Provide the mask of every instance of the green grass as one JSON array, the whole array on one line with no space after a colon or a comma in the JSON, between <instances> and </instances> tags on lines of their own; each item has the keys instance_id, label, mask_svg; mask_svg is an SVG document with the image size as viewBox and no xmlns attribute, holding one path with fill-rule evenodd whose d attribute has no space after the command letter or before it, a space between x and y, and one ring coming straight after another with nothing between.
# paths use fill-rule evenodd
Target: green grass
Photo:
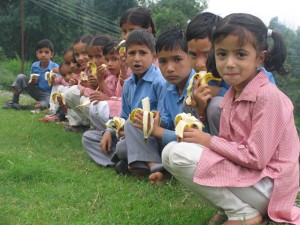
<instances>
[{"instance_id":1,"label":"green grass","mask_svg":"<svg viewBox=\"0 0 300 225\"><path fill-rule=\"evenodd\" d=\"M64 132L62 125L45 123L41 123L38 119L44 116L44 113L33 114L29 111L1 110L0 131L0 224L106 224L156 224L169 225L206 224L216 211L197 200L192 193L184 189L179 183L174 180L166 184L152 187L147 180L140 180L130 177L117 175L113 168L104 168L96 165L86 154L81 144L81 134ZM1 95L0 100L1 107L5 100L10 99L11 95ZM30 99L22 97L21 102L30 103Z\"/></svg>"}]
</instances>

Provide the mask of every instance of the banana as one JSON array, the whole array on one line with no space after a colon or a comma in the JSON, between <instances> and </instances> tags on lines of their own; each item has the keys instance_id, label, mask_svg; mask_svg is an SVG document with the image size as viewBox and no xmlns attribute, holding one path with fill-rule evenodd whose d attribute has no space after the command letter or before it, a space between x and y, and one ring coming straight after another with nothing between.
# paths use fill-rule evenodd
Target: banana
<instances>
[{"instance_id":1,"label":"banana","mask_svg":"<svg viewBox=\"0 0 300 225\"><path fill-rule=\"evenodd\" d=\"M75 106L78 107L82 107L89 106L91 102L89 101L91 100L88 100L84 102L79 105Z\"/></svg>"},{"instance_id":2,"label":"banana","mask_svg":"<svg viewBox=\"0 0 300 225\"><path fill-rule=\"evenodd\" d=\"M183 133L185 128L197 128L201 131L204 127L203 123L199 121L196 117L192 116L189 112L188 114L184 113L179 113L175 118L175 133L181 140L183 137Z\"/></svg>"},{"instance_id":3,"label":"banana","mask_svg":"<svg viewBox=\"0 0 300 225\"><path fill-rule=\"evenodd\" d=\"M120 117L113 117L113 119L111 119L106 123L105 124L107 128L110 128L114 130L115 132L116 130L116 136L119 137L119 131L123 130L124 129L125 119Z\"/></svg>"},{"instance_id":4,"label":"banana","mask_svg":"<svg viewBox=\"0 0 300 225\"><path fill-rule=\"evenodd\" d=\"M63 104L65 104L64 98L63 97L63 93L59 92L54 92L51 97L52 100L55 104L57 101L57 97L61 97L62 99Z\"/></svg>"},{"instance_id":5,"label":"banana","mask_svg":"<svg viewBox=\"0 0 300 225\"><path fill-rule=\"evenodd\" d=\"M81 71L83 72L80 72L80 77L82 81L87 81L88 79L88 78L85 72Z\"/></svg>"},{"instance_id":6,"label":"banana","mask_svg":"<svg viewBox=\"0 0 300 225\"><path fill-rule=\"evenodd\" d=\"M199 73L195 73L191 78L188 85L187 90L186 104L192 107L196 107L197 104L195 100L192 99L192 90L195 79L196 80L200 78L201 80L200 84L206 84L212 80L219 81L223 80L221 78L217 78L212 75L212 73L208 73L205 71L199 71Z\"/></svg>"},{"instance_id":7,"label":"banana","mask_svg":"<svg viewBox=\"0 0 300 225\"><path fill-rule=\"evenodd\" d=\"M133 110L129 116L130 121L133 123L134 123L134 118L136 113L144 112L143 113L143 126L144 140L146 143L149 136L150 136L153 130L154 117L156 116L157 111L150 111L150 105L149 98L147 97L143 99L142 100L142 109L138 108Z\"/></svg>"},{"instance_id":8,"label":"banana","mask_svg":"<svg viewBox=\"0 0 300 225\"><path fill-rule=\"evenodd\" d=\"M91 61L89 61L87 65L87 67L91 69L92 73L92 74L96 79L97 77L97 67L95 63Z\"/></svg>"},{"instance_id":9,"label":"banana","mask_svg":"<svg viewBox=\"0 0 300 225\"><path fill-rule=\"evenodd\" d=\"M33 78L35 77L39 77L41 75L37 74L32 74L31 73L30 78L28 82L29 83L31 83Z\"/></svg>"},{"instance_id":10,"label":"banana","mask_svg":"<svg viewBox=\"0 0 300 225\"><path fill-rule=\"evenodd\" d=\"M115 48L116 50L119 49L118 53L120 54L118 55L121 55L125 53L126 52L126 48L123 46L122 45L127 42L124 40L120 41L119 43Z\"/></svg>"},{"instance_id":11,"label":"banana","mask_svg":"<svg viewBox=\"0 0 300 225\"><path fill-rule=\"evenodd\" d=\"M46 72L44 76L46 78L44 79L48 81L48 85L51 86L52 86L52 83L55 78L56 75L57 77L57 74L52 71L54 70L50 70L50 72Z\"/></svg>"}]
</instances>

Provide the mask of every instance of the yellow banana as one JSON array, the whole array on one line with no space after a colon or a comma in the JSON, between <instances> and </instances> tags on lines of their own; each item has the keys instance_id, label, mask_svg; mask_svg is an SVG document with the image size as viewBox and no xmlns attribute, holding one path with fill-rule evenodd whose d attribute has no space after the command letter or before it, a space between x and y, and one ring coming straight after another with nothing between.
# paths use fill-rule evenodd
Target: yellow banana
<instances>
[{"instance_id":1,"label":"yellow banana","mask_svg":"<svg viewBox=\"0 0 300 225\"><path fill-rule=\"evenodd\" d=\"M41 75L37 74L32 74L31 73L30 78L28 82L29 83L31 83L33 78L35 77L39 77Z\"/></svg>"},{"instance_id":2,"label":"yellow banana","mask_svg":"<svg viewBox=\"0 0 300 225\"><path fill-rule=\"evenodd\" d=\"M62 99L63 104L65 104L64 98L63 97L63 93L59 92L54 92L51 97L52 100L55 104L57 101L57 97L61 97Z\"/></svg>"},{"instance_id":3,"label":"yellow banana","mask_svg":"<svg viewBox=\"0 0 300 225\"><path fill-rule=\"evenodd\" d=\"M44 79L48 81L48 85L51 86L54 79L56 78L54 77L58 75L52 71L54 70L50 70L50 72L46 72L44 77L46 78Z\"/></svg>"},{"instance_id":4,"label":"yellow banana","mask_svg":"<svg viewBox=\"0 0 300 225\"><path fill-rule=\"evenodd\" d=\"M95 63L91 61L89 61L87 65L87 67L91 69L92 73L92 74L96 79L97 77L97 67Z\"/></svg>"},{"instance_id":5,"label":"yellow banana","mask_svg":"<svg viewBox=\"0 0 300 225\"><path fill-rule=\"evenodd\" d=\"M211 81L213 80L217 81L221 81L222 80L221 78L217 78L212 75L212 73L208 73L205 71L200 71L199 73L195 73L191 78L189 82L189 84L187 88L187 93L186 104L192 107L196 107L197 103L192 98L192 90L194 83L194 81L200 78L201 79L200 84L206 84Z\"/></svg>"},{"instance_id":6,"label":"yellow banana","mask_svg":"<svg viewBox=\"0 0 300 225\"><path fill-rule=\"evenodd\" d=\"M185 128L197 128L201 131L204 127L203 123L189 113L188 114L184 113L179 113L175 118L175 133L181 140L183 137L183 133Z\"/></svg>"},{"instance_id":7,"label":"yellow banana","mask_svg":"<svg viewBox=\"0 0 300 225\"><path fill-rule=\"evenodd\" d=\"M119 137L119 131L122 131L124 129L125 119L120 117L113 117L113 119L111 119L105 124L107 128L110 128L114 130L115 132L116 130L116 136Z\"/></svg>"},{"instance_id":8,"label":"yellow banana","mask_svg":"<svg viewBox=\"0 0 300 225\"><path fill-rule=\"evenodd\" d=\"M149 98L147 97L143 99L142 100L142 109L138 108L133 110L130 115L129 118L132 123L134 123L134 118L136 113L144 112L143 113L143 125L144 141L146 142L148 138L151 134L153 130L154 118L155 117L157 112L155 111L150 111L150 105Z\"/></svg>"},{"instance_id":9,"label":"yellow banana","mask_svg":"<svg viewBox=\"0 0 300 225\"><path fill-rule=\"evenodd\" d=\"M121 55L125 53L126 49L124 46L121 45L125 44L126 41L124 40L120 41L119 43L115 48L116 50L119 49L118 53L120 54L118 55Z\"/></svg>"}]
</instances>

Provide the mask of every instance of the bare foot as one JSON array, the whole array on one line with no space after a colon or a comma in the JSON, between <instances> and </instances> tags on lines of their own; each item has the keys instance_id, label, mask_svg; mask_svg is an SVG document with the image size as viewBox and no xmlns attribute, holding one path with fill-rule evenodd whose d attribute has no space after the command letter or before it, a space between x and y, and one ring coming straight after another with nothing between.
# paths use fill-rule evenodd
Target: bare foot
<instances>
[{"instance_id":1,"label":"bare foot","mask_svg":"<svg viewBox=\"0 0 300 225\"><path fill-rule=\"evenodd\" d=\"M164 174L161 172L155 172L149 175L149 179L152 185L155 185L163 182L164 180Z\"/></svg>"},{"instance_id":2,"label":"bare foot","mask_svg":"<svg viewBox=\"0 0 300 225\"><path fill-rule=\"evenodd\" d=\"M223 212L218 212L215 216L211 218L208 224L209 225L216 225L224 223L226 220L227 222L227 218L226 214L222 213Z\"/></svg>"},{"instance_id":3,"label":"bare foot","mask_svg":"<svg viewBox=\"0 0 300 225\"><path fill-rule=\"evenodd\" d=\"M250 219L244 220L229 220L226 222L222 224L224 225L257 225L262 223L263 221L263 219L261 215L259 215Z\"/></svg>"}]
</instances>

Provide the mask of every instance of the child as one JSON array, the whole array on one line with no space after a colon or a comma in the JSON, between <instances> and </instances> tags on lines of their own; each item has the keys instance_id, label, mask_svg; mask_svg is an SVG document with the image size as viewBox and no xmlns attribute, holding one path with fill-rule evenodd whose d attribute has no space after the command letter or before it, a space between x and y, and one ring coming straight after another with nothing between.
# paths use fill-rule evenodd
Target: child
<instances>
[{"instance_id":1,"label":"child","mask_svg":"<svg viewBox=\"0 0 300 225\"><path fill-rule=\"evenodd\" d=\"M19 74L16 79L12 85L13 91L13 97L12 102L8 103L4 108L25 109L36 109L47 108L49 104L50 95L51 91L51 86L49 86L47 81L44 76L46 72L54 71L52 72L58 72L58 64L57 64L51 60L54 54L54 50L53 45L51 41L47 39L43 39L37 43L36 50L36 55L39 60L35 62L31 65L30 75L37 74L37 76L32 76L31 79L23 74ZM33 106L29 105L30 106L23 106L19 105L19 96L25 89L31 97L38 102Z\"/></svg>"},{"instance_id":2,"label":"child","mask_svg":"<svg viewBox=\"0 0 300 225\"><path fill-rule=\"evenodd\" d=\"M226 214L228 222L222 221L224 217L219 213L210 222L227 225L244 224L250 225L263 223L263 216L269 216L273 221L294 224L300 224L300 209L293 206L298 192L299 183L299 165L298 160L300 145L293 115L293 106L289 98L282 93L276 86L270 83L264 71L260 69L263 64L268 71L276 71L283 76L286 72L283 67L286 55L286 49L282 37L276 32L268 29L259 18L245 13L229 14L217 25L212 37L214 55L209 68L215 74L219 74L231 87L224 97L221 107L220 133L218 137L209 135L197 129L189 128L184 131L183 142L172 142L165 147L162 154L163 165L170 173L199 197L207 200ZM271 37L273 41L272 49L268 50L268 41Z\"/></svg>"},{"instance_id":3,"label":"child","mask_svg":"<svg viewBox=\"0 0 300 225\"><path fill-rule=\"evenodd\" d=\"M150 13L149 12L146 8L140 7L133 7L135 8L131 8L124 12L125 13L121 16L119 24L121 29L122 29L122 39L126 41L128 33L136 29L138 29L142 28L146 29L150 32L155 36L156 32L153 20Z\"/></svg>"},{"instance_id":4,"label":"child","mask_svg":"<svg viewBox=\"0 0 300 225\"><path fill-rule=\"evenodd\" d=\"M90 119L93 125L99 130L105 130L106 128L105 123L111 118L120 116L121 110L121 103L122 89L124 81L127 77L127 74L122 74L118 51L116 48L120 42L116 40L111 40L103 49L103 54L105 58L107 70L111 74L105 80L102 85L101 89L107 89L107 93L108 91L112 97L106 98L101 92L97 92L93 93L89 96L91 103L89 107L89 113Z\"/></svg>"},{"instance_id":5,"label":"child","mask_svg":"<svg viewBox=\"0 0 300 225\"><path fill-rule=\"evenodd\" d=\"M149 97L151 106L151 110L157 109L159 102L159 96L163 95L163 88L165 84L165 81L161 74L159 69L152 63L155 58L155 43L154 36L149 32L142 29L132 31L128 36L126 43L126 52L128 64L133 73L129 78L125 80L122 93L122 108L121 117L127 120L133 109L141 107L141 100L146 97ZM86 148L87 152L96 163L103 166L112 166L116 164L111 159L115 151L120 152L126 152L126 124L125 125L125 130L120 136L123 136L125 132L125 138L120 139L116 137L116 133L107 128L105 131L94 131L94 135L93 139L88 139L88 137L83 137L85 144L89 144L89 148ZM129 121L125 121L128 123L132 123Z\"/></svg>"},{"instance_id":6,"label":"child","mask_svg":"<svg viewBox=\"0 0 300 225\"><path fill-rule=\"evenodd\" d=\"M208 53L211 48L211 43L210 39L213 28L222 18L212 13L206 12L197 15L188 25L186 31L186 40L188 43L188 50L190 62L192 67L196 72L203 71L207 71L206 65L207 57ZM224 95L227 91L229 89L229 85L222 80L221 82L212 81L207 85L195 89L194 98L197 102L197 108L193 108L189 106L184 102L183 107L183 111L189 113L196 114L196 110L201 116L201 120L206 125L204 129L208 132L213 135L218 135L219 131L220 110L219 105Z\"/></svg>"},{"instance_id":7,"label":"child","mask_svg":"<svg viewBox=\"0 0 300 225\"><path fill-rule=\"evenodd\" d=\"M151 183L156 184L164 179L164 174L158 171L163 169L161 166L161 153L163 146L172 141L176 140L175 129L173 122L177 114L182 112L182 107L183 101L186 96L186 89L189 83L189 80L195 72L191 67L188 57L188 49L183 29L173 28L162 33L158 38L156 44L156 51L160 69L164 77L168 82L166 85L166 95L160 97L163 102L163 108L160 108L161 112L161 127L156 123L154 126L152 133L152 137L149 137L146 144L143 139L143 133L141 130L133 128L133 124L129 124L125 126L126 138L126 145L128 153L128 162L131 163L131 172L139 177L144 177L150 173L152 173L149 177ZM142 129L143 126L142 121L143 121L142 116L138 115L134 127ZM141 120L141 124L137 122ZM137 174L138 168L140 172Z\"/></svg>"}]
</instances>

